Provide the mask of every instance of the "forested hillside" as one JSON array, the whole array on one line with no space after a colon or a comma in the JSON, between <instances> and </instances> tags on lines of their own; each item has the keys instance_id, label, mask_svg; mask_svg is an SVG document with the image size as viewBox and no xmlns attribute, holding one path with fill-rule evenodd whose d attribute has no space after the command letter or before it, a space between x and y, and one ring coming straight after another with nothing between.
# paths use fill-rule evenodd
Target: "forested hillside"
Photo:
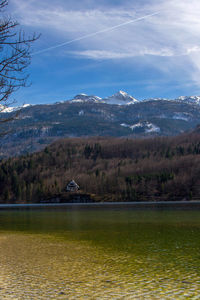
<instances>
[{"instance_id":1,"label":"forested hillside","mask_svg":"<svg viewBox=\"0 0 200 300\"><path fill-rule=\"evenodd\" d=\"M12 121L2 125L1 129L5 132L9 132L0 141L0 158L7 158L11 156L22 155L42 150L53 142L61 138L103 136L137 138L157 136L172 136L181 134L193 130L199 124L200 116L200 105L194 104L190 104L184 101L153 100L136 102L135 104L127 105L114 105L103 103L89 102L91 101L81 102L76 101L74 102L67 101L50 105L43 105L27 106L22 108L18 116L15 116L16 112L6 113L1 113L0 118L8 118L15 117Z\"/></svg>"},{"instance_id":2,"label":"forested hillside","mask_svg":"<svg viewBox=\"0 0 200 300\"><path fill-rule=\"evenodd\" d=\"M64 194L66 195L65 189L68 182L73 179L77 182L80 187L79 194L90 194L93 201L126 201L167 200L200 199L200 133L194 133L189 135L183 135L176 137L158 137L146 139L98 138L79 138L63 139L56 142L47 147L41 152L16 158L11 158L6 160L2 160L0 164L0 199L1 203L41 202L53 198L61 199Z\"/></svg>"}]
</instances>

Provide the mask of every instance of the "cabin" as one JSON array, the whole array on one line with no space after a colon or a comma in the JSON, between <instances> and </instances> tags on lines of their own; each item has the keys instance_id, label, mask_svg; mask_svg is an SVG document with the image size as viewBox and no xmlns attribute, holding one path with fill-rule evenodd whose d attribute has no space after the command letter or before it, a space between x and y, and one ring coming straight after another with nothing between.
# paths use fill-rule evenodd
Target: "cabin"
<instances>
[{"instance_id":1,"label":"cabin","mask_svg":"<svg viewBox=\"0 0 200 300\"><path fill-rule=\"evenodd\" d=\"M71 192L75 192L79 190L79 187L77 183L73 180L71 180L68 184L66 188L66 191Z\"/></svg>"}]
</instances>

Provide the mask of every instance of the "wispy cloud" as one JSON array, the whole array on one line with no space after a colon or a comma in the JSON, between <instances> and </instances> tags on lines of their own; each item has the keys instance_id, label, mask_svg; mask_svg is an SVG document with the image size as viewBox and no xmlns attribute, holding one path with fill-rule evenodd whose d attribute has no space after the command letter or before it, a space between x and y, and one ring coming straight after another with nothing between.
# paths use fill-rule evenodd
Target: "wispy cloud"
<instances>
[{"instance_id":1,"label":"wispy cloud","mask_svg":"<svg viewBox=\"0 0 200 300\"><path fill-rule=\"evenodd\" d=\"M65 46L76 42L80 42L81 41L92 37L96 37L98 35L110 32L114 30L116 30L120 28L128 25L134 23L141 21L154 16L160 13L161 12L156 12L151 14L150 14L134 19L124 22L114 26L99 30L100 31L95 32L80 36L80 37L64 42L60 44L56 44L50 47L45 48L34 53L32 54L35 55L36 55L49 51Z\"/></svg>"},{"instance_id":2,"label":"wispy cloud","mask_svg":"<svg viewBox=\"0 0 200 300\"><path fill-rule=\"evenodd\" d=\"M151 49L144 49L146 48L142 49L136 53L134 51L130 51L122 52L116 51L98 50L94 50L76 51L70 53L79 57L81 56L84 57L92 59L100 60L107 59L113 59L111 60L117 59L132 58L138 56L146 56L144 55L153 56L170 57L174 56L173 52L169 49L164 49L164 48L161 50L160 51Z\"/></svg>"},{"instance_id":3,"label":"wispy cloud","mask_svg":"<svg viewBox=\"0 0 200 300\"><path fill-rule=\"evenodd\" d=\"M63 46L62 53L66 50L66 55L71 55L94 60L112 59L113 60L137 58L142 60L146 59L149 64L155 64L155 57L158 57L158 62L156 67L164 72L181 67L194 80L200 73L200 20L199 16L200 6L200 0L165 0L157 1L149 0L148 2L140 1L134 6L127 1L121 1L119 6L113 5L108 6L106 1L102 1L103 5L94 5L94 1L78 1L73 5L72 0L67 3L61 0L51 4L46 0L40 2L35 5L35 1L27 0L14 0L16 12L24 25L50 31L52 35L47 48L52 49L55 47L55 38L63 41ZM161 11L161 13L149 18L133 24L129 21L157 11ZM73 47L73 51L67 44L67 40L73 40L77 42ZM114 30L106 32L106 28L111 28L127 22L126 26L118 27ZM163 64L160 60L161 57L168 62ZM87 39L78 39L82 36L87 36ZM92 34L98 31L100 34Z\"/></svg>"},{"instance_id":4,"label":"wispy cloud","mask_svg":"<svg viewBox=\"0 0 200 300\"><path fill-rule=\"evenodd\" d=\"M115 46L115 52L119 51L120 53L124 52L125 58L127 52L133 51L133 55L141 55L154 53L161 56L165 56L180 54L182 55L190 53L190 49L194 49L199 46L200 21L198 12L200 11L200 4L199 0L192 0L189 4L187 0L162 1L159 5L152 5L149 12L149 6L143 6L143 13L133 10L128 7L122 7L119 11L114 7L108 10L100 10L96 9L90 10L69 10L60 6L52 8L51 6L42 4L36 5L33 1L23 0L12 0L16 2L17 11L21 16L21 20L25 25L34 26L33 25L43 28L47 28L55 33L56 32L63 36L79 40L79 44L84 47L92 48L86 50L95 50L108 52L114 49L110 47ZM156 15L152 18L138 22L138 24L132 24L133 20L155 12L160 11L162 12ZM78 39L82 35L88 35L88 39L86 42ZM107 29L111 28L116 26L116 30L106 34ZM126 24L126 26L120 28L120 24ZM95 35L96 32L102 33L102 35Z\"/></svg>"}]
</instances>

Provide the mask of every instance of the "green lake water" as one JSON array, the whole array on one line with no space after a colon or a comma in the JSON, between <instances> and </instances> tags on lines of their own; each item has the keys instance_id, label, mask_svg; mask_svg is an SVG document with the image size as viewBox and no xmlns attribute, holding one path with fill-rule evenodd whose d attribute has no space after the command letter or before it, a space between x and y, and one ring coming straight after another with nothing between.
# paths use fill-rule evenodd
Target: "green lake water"
<instances>
[{"instance_id":1,"label":"green lake water","mask_svg":"<svg viewBox=\"0 0 200 300\"><path fill-rule=\"evenodd\" d=\"M53 208L0 210L0 299L116 299L200 299L200 210L157 210L149 209L145 210L129 208L112 209L96 208L83 209L75 208Z\"/></svg>"}]
</instances>

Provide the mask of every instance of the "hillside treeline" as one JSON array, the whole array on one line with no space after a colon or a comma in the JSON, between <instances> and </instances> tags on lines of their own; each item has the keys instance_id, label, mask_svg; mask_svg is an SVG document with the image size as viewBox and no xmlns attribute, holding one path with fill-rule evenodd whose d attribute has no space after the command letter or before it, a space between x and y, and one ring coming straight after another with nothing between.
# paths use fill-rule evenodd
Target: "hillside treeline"
<instances>
[{"instance_id":1,"label":"hillside treeline","mask_svg":"<svg viewBox=\"0 0 200 300\"><path fill-rule=\"evenodd\" d=\"M86 138L63 139L58 141L47 147L41 152L0 161L0 202L5 203L40 202L63 193L68 182L73 179L79 184L81 193L93 194L94 199L101 201L113 201L184 200L200 199L200 134L192 134L175 137L165 137L145 139L95 138Z\"/></svg>"}]
</instances>

